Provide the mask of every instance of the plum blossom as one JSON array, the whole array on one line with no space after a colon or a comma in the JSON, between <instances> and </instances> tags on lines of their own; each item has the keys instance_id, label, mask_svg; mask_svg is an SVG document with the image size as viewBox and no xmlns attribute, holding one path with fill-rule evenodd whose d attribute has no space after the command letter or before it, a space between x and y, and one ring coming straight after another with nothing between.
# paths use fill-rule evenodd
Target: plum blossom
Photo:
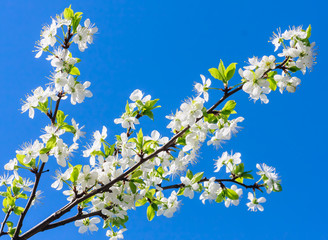
<instances>
[{"instance_id":1,"label":"plum blossom","mask_svg":"<svg viewBox=\"0 0 328 240\"><path fill-rule=\"evenodd\" d=\"M78 232L82 234L89 230L90 232L97 231L98 231L98 226L97 228L96 224L100 223L100 219L98 217L94 217L92 218L87 218L79 220L76 220L74 224L75 224L76 227L80 227L79 228Z\"/></svg>"},{"instance_id":2,"label":"plum blossom","mask_svg":"<svg viewBox=\"0 0 328 240\"><path fill-rule=\"evenodd\" d=\"M220 171L221 168L224 164L226 167L226 173L228 173L232 171L234 166L241 163L241 155L240 153L236 153L232 155L232 152L230 156L228 153L229 152L224 152L221 157L217 160L216 160L215 164L216 170L213 172L217 172Z\"/></svg>"},{"instance_id":3,"label":"plum blossom","mask_svg":"<svg viewBox=\"0 0 328 240\"><path fill-rule=\"evenodd\" d=\"M263 197L260 197L258 200L253 193L249 192L248 194L248 198L250 201L250 202L246 204L249 208L249 210L256 212L257 210L262 211L264 210L263 206L259 203L265 203L266 201L267 200Z\"/></svg>"},{"instance_id":4,"label":"plum blossom","mask_svg":"<svg viewBox=\"0 0 328 240\"><path fill-rule=\"evenodd\" d=\"M206 80L205 76L201 74L200 76L202 80L202 84L200 83L196 83L195 86L194 86L199 95L198 95L199 97L202 93L203 94L205 102L206 100L206 103L209 99L209 95L208 92L209 88L211 85L211 80L209 79Z\"/></svg>"}]
</instances>

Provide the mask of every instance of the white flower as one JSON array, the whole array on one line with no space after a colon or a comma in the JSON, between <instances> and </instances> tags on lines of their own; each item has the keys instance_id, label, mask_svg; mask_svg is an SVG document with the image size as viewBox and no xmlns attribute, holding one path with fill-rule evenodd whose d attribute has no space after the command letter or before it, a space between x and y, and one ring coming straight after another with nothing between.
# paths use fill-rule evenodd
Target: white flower
<instances>
[{"instance_id":1,"label":"white flower","mask_svg":"<svg viewBox=\"0 0 328 240\"><path fill-rule=\"evenodd\" d=\"M265 70L261 68L259 68L254 71L248 70L243 71L242 69L239 69L239 73L245 82L243 85L243 91L244 91L249 94L251 99L252 98L255 102L259 99L265 104L269 102L267 98L266 94L270 93L271 91L269 87L270 83L264 79L262 79Z\"/></svg>"},{"instance_id":2,"label":"white flower","mask_svg":"<svg viewBox=\"0 0 328 240\"><path fill-rule=\"evenodd\" d=\"M5 174L1 176L0 177L0 186L7 185L11 185L14 178L14 175Z\"/></svg>"},{"instance_id":3,"label":"white flower","mask_svg":"<svg viewBox=\"0 0 328 240\"><path fill-rule=\"evenodd\" d=\"M100 219L96 217L90 218L92 219L87 218L75 221L75 226L79 227L79 228L78 232L82 234L86 232L88 229L90 232L97 231L98 231L98 227L95 225L98 224L100 221Z\"/></svg>"},{"instance_id":4,"label":"white flower","mask_svg":"<svg viewBox=\"0 0 328 240\"><path fill-rule=\"evenodd\" d=\"M40 137L44 143L47 143L51 137L55 136L57 138L63 134L65 133L65 131L64 129L60 129L57 127L53 125L49 125L44 128L44 129L46 133L45 134L40 136Z\"/></svg>"},{"instance_id":5,"label":"white flower","mask_svg":"<svg viewBox=\"0 0 328 240\"><path fill-rule=\"evenodd\" d=\"M274 69L275 67L275 60L276 60L274 56L272 55L268 56L270 57L267 56L263 56L260 63L259 62L259 67L265 70L266 71L270 69Z\"/></svg>"},{"instance_id":6,"label":"white flower","mask_svg":"<svg viewBox=\"0 0 328 240\"><path fill-rule=\"evenodd\" d=\"M226 173L228 173L232 171L234 166L241 163L241 158L240 160L241 154L239 153L235 153L233 156L232 154L230 155L226 152L224 152L221 157L217 160L216 159L215 165L216 169L215 172L218 172L224 164L226 167Z\"/></svg>"},{"instance_id":7,"label":"white flower","mask_svg":"<svg viewBox=\"0 0 328 240\"><path fill-rule=\"evenodd\" d=\"M215 200L220 193L222 192L222 188L221 188L220 184L215 182L215 177L213 177L208 180L209 181L204 182L204 188L205 188L203 192L200 197L200 199L204 205L207 199L210 200Z\"/></svg>"},{"instance_id":8,"label":"white flower","mask_svg":"<svg viewBox=\"0 0 328 240\"><path fill-rule=\"evenodd\" d=\"M36 191L35 196L33 200L31 205L33 206L34 204L39 203L40 203L40 199L41 199L44 197L40 195L43 193L41 190L37 190L39 191Z\"/></svg>"},{"instance_id":9,"label":"white flower","mask_svg":"<svg viewBox=\"0 0 328 240\"><path fill-rule=\"evenodd\" d=\"M130 128L135 129L135 124L139 124L139 120L135 117L133 117L128 114L124 113L121 117L121 118L114 119L114 123L117 124L122 124L120 125L124 128Z\"/></svg>"},{"instance_id":10,"label":"white flower","mask_svg":"<svg viewBox=\"0 0 328 240\"><path fill-rule=\"evenodd\" d=\"M73 168L69 168L63 173L62 173L58 170L56 170L56 175L55 179L57 179L53 184L52 182L51 187L56 189L57 190L61 190L63 186L63 181L64 181L68 180L71 176L71 174L73 170Z\"/></svg>"},{"instance_id":11,"label":"white flower","mask_svg":"<svg viewBox=\"0 0 328 240\"><path fill-rule=\"evenodd\" d=\"M273 38L271 40L272 44L275 46L275 50L273 51L277 51L280 46L282 41L283 41L281 34L281 30L279 27L277 30L277 33L274 33Z\"/></svg>"},{"instance_id":12,"label":"white flower","mask_svg":"<svg viewBox=\"0 0 328 240\"><path fill-rule=\"evenodd\" d=\"M73 42L77 44L80 51L83 52L87 47L87 43L92 44L93 42L93 36L98 30L99 29L92 24L91 24L89 19L86 19L84 23L84 27L83 28L80 24L77 28L77 31L73 38Z\"/></svg>"},{"instance_id":13,"label":"white flower","mask_svg":"<svg viewBox=\"0 0 328 240\"><path fill-rule=\"evenodd\" d=\"M160 200L164 203L164 207L163 204L157 212L157 216L163 215L169 218L173 217L174 212L176 212L178 208L179 204L179 202L177 198L177 193L174 191L173 191L168 199L164 198L163 198Z\"/></svg>"},{"instance_id":14,"label":"white flower","mask_svg":"<svg viewBox=\"0 0 328 240\"><path fill-rule=\"evenodd\" d=\"M250 202L246 204L249 208L249 210L254 211L258 211L256 210L262 211L264 210L263 206L259 204L261 203L265 203L266 201L267 200L263 197L260 197L258 200L250 191L248 194L248 198L250 201Z\"/></svg>"},{"instance_id":15,"label":"white flower","mask_svg":"<svg viewBox=\"0 0 328 240\"><path fill-rule=\"evenodd\" d=\"M107 230L106 235L106 236L111 238L109 239L112 240L124 239L123 232L127 230L128 229L122 229L117 232L112 231L114 230Z\"/></svg>"},{"instance_id":16,"label":"white flower","mask_svg":"<svg viewBox=\"0 0 328 240\"><path fill-rule=\"evenodd\" d=\"M135 101L133 102L140 101L143 103L144 103L150 100L151 99L151 95L146 95L148 96L142 97L144 96L144 92L143 94L142 91L138 89L137 89L133 91L130 96L130 100Z\"/></svg>"},{"instance_id":17,"label":"white flower","mask_svg":"<svg viewBox=\"0 0 328 240\"><path fill-rule=\"evenodd\" d=\"M25 157L23 160L24 163L26 164L31 163L29 162L33 159L36 159L39 155L40 150L44 147L44 144L40 143L38 140L34 140L36 141L32 144L30 143L25 146L22 150L18 151L16 151L16 153L21 155L25 155Z\"/></svg>"},{"instance_id":18,"label":"white flower","mask_svg":"<svg viewBox=\"0 0 328 240\"><path fill-rule=\"evenodd\" d=\"M77 124L75 120L72 118L71 120L73 128L75 129L75 133L73 139L74 143L75 142L81 137L84 137L85 133L86 132L80 131L85 127L83 126L79 128L79 124Z\"/></svg>"},{"instance_id":19,"label":"white flower","mask_svg":"<svg viewBox=\"0 0 328 240\"><path fill-rule=\"evenodd\" d=\"M198 190L199 189L199 185L198 183L194 183L194 185L188 177L182 177L180 178L181 182L182 183L183 183L185 188L184 191L183 195L190 198L191 200L194 196L194 191Z\"/></svg>"},{"instance_id":20,"label":"white flower","mask_svg":"<svg viewBox=\"0 0 328 240\"><path fill-rule=\"evenodd\" d=\"M206 100L206 103L209 99L209 97L208 90L211 84L211 80L209 79L206 80L205 76L201 74L200 76L202 80L202 82L203 84L198 83L194 84L196 85L194 86L197 91L199 95L198 95L199 97L202 93L203 94L205 102Z\"/></svg>"},{"instance_id":21,"label":"white flower","mask_svg":"<svg viewBox=\"0 0 328 240\"><path fill-rule=\"evenodd\" d=\"M89 188L95 185L98 175L96 171L94 170L91 171L90 167L89 165L85 165L84 167L83 165L83 171L80 172L78 179L78 181L81 185L83 189Z\"/></svg>"},{"instance_id":22,"label":"white flower","mask_svg":"<svg viewBox=\"0 0 328 240\"><path fill-rule=\"evenodd\" d=\"M84 82L83 85L80 83L76 82L73 76L71 75L69 75L67 84L65 85L64 90L69 94L71 94L71 102L74 106L77 103L81 103L84 101L85 97L91 98L93 95L89 90L86 89L92 84L88 81Z\"/></svg>"},{"instance_id":23,"label":"white flower","mask_svg":"<svg viewBox=\"0 0 328 240\"><path fill-rule=\"evenodd\" d=\"M53 47L57 40L56 41L57 28L56 22L53 18L52 23L50 26L44 26L42 31L41 34L42 39L41 40L45 46L47 46L49 45Z\"/></svg>"},{"instance_id":24,"label":"white flower","mask_svg":"<svg viewBox=\"0 0 328 240\"><path fill-rule=\"evenodd\" d=\"M31 186L35 183L29 179L23 179L22 182L17 182L17 186L20 188L23 188L24 192L25 191L31 192L32 190L33 189L29 186Z\"/></svg>"},{"instance_id":25,"label":"white flower","mask_svg":"<svg viewBox=\"0 0 328 240\"><path fill-rule=\"evenodd\" d=\"M34 117L34 108L35 108L40 104L38 103L43 103L46 101L50 94L50 88L48 88L44 91L42 87L38 87L38 88L32 91L33 95L27 97L26 102L24 102L24 104L21 109L23 113L29 110L29 117L33 119Z\"/></svg>"}]
</instances>

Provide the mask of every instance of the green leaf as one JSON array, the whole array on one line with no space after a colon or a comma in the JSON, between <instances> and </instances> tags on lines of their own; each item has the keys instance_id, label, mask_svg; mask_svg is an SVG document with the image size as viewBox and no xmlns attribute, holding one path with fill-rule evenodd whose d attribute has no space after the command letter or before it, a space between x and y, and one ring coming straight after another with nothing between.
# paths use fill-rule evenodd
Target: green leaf
<instances>
[{"instance_id":1,"label":"green leaf","mask_svg":"<svg viewBox=\"0 0 328 240\"><path fill-rule=\"evenodd\" d=\"M51 149L47 148L42 148L39 153L41 154L45 154L49 152Z\"/></svg>"},{"instance_id":2,"label":"green leaf","mask_svg":"<svg viewBox=\"0 0 328 240\"><path fill-rule=\"evenodd\" d=\"M6 222L6 223L8 227L8 228L12 228L13 226L13 222L9 221Z\"/></svg>"},{"instance_id":3,"label":"green leaf","mask_svg":"<svg viewBox=\"0 0 328 240\"><path fill-rule=\"evenodd\" d=\"M203 175L204 172L200 172L200 173L195 174L192 179L192 181L191 179L192 183L196 183L200 181L202 179Z\"/></svg>"},{"instance_id":4,"label":"green leaf","mask_svg":"<svg viewBox=\"0 0 328 240\"><path fill-rule=\"evenodd\" d=\"M69 8L65 8L64 13L64 18L68 20L71 20L74 16L74 12L71 8L71 5Z\"/></svg>"},{"instance_id":5,"label":"green leaf","mask_svg":"<svg viewBox=\"0 0 328 240\"><path fill-rule=\"evenodd\" d=\"M220 58L220 63L218 69L219 73L222 77L222 81L225 82L226 82L225 72L225 68L222 60Z\"/></svg>"},{"instance_id":6,"label":"green leaf","mask_svg":"<svg viewBox=\"0 0 328 240\"><path fill-rule=\"evenodd\" d=\"M243 183L243 179L245 178L241 177L238 177L240 178L238 178L234 180L240 183Z\"/></svg>"},{"instance_id":7,"label":"green leaf","mask_svg":"<svg viewBox=\"0 0 328 240\"><path fill-rule=\"evenodd\" d=\"M53 135L48 141L46 145L46 148L51 149L55 147L56 145L56 143L57 139L55 135Z\"/></svg>"},{"instance_id":8,"label":"green leaf","mask_svg":"<svg viewBox=\"0 0 328 240\"><path fill-rule=\"evenodd\" d=\"M244 173L243 175L242 173L242 177L246 179L254 179L253 175L248 173Z\"/></svg>"},{"instance_id":9,"label":"green leaf","mask_svg":"<svg viewBox=\"0 0 328 240\"><path fill-rule=\"evenodd\" d=\"M141 176L143 173L143 171L139 170L135 171L134 171L131 177L133 178L137 178Z\"/></svg>"},{"instance_id":10,"label":"green leaf","mask_svg":"<svg viewBox=\"0 0 328 240\"><path fill-rule=\"evenodd\" d=\"M75 14L74 18L72 22L74 23L72 23L73 29L73 33L75 33L80 22L82 18L83 17L79 17L77 14L79 13L75 13Z\"/></svg>"},{"instance_id":11,"label":"green leaf","mask_svg":"<svg viewBox=\"0 0 328 240\"><path fill-rule=\"evenodd\" d=\"M66 123L62 123L64 124L61 126L61 129L65 130L65 132L70 132L74 134L76 133L76 129L72 126Z\"/></svg>"},{"instance_id":12,"label":"green leaf","mask_svg":"<svg viewBox=\"0 0 328 240\"><path fill-rule=\"evenodd\" d=\"M152 205L149 205L147 209L147 219L150 221L152 221L153 217L154 219L155 214L155 210Z\"/></svg>"},{"instance_id":13,"label":"green leaf","mask_svg":"<svg viewBox=\"0 0 328 240\"><path fill-rule=\"evenodd\" d=\"M140 207L138 206L143 206L146 202L147 204L147 199L146 198L142 198L142 199L137 200L135 204L135 206Z\"/></svg>"},{"instance_id":14,"label":"green leaf","mask_svg":"<svg viewBox=\"0 0 328 240\"><path fill-rule=\"evenodd\" d=\"M275 91L277 87L277 83L276 82L273 78L269 78L268 80L270 84L269 88L273 91Z\"/></svg>"},{"instance_id":15,"label":"green leaf","mask_svg":"<svg viewBox=\"0 0 328 240\"><path fill-rule=\"evenodd\" d=\"M309 37L310 39L311 33L311 26L310 24L306 30L307 37L306 35L307 40Z\"/></svg>"},{"instance_id":16,"label":"green leaf","mask_svg":"<svg viewBox=\"0 0 328 240\"><path fill-rule=\"evenodd\" d=\"M137 188L135 184L134 183L130 181L129 184L131 190L134 195L137 191Z\"/></svg>"},{"instance_id":17,"label":"green leaf","mask_svg":"<svg viewBox=\"0 0 328 240\"><path fill-rule=\"evenodd\" d=\"M187 173L186 174L187 177L191 180L193 178L193 174L191 170L188 169Z\"/></svg>"},{"instance_id":18,"label":"green leaf","mask_svg":"<svg viewBox=\"0 0 328 240\"><path fill-rule=\"evenodd\" d=\"M76 182L78 178L80 171L82 166L80 165L81 167L77 167L80 166L78 165L74 167L72 173L71 172L71 176L70 178L71 182Z\"/></svg>"},{"instance_id":19,"label":"green leaf","mask_svg":"<svg viewBox=\"0 0 328 240\"><path fill-rule=\"evenodd\" d=\"M238 194L233 190L231 189L226 188L228 189L225 189L225 192L226 196L232 200L238 200L239 198Z\"/></svg>"},{"instance_id":20,"label":"green leaf","mask_svg":"<svg viewBox=\"0 0 328 240\"><path fill-rule=\"evenodd\" d=\"M222 111L230 111L231 113L232 109L233 111L236 105L236 102L233 100L228 100L230 101L226 102L225 106L223 107Z\"/></svg>"},{"instance_id":21,"label":"green leaf","mask_svg":"<svg viewBox=\"0 0 328 240\"><path fill-rule=\"evenodd\" d=\"M225 76L227 81L229 81L234 75L235 74L236 66L237 63L231 63L227 68L225 71Z\"/></svg>"},{"instance_id":22,"label":"green leaf","mask_svg":"<svg viewBox=\"0 0 328 240\"><path fill-rule=\"evenodd\" d=\"M224 197L222 193L220 193L217 197L215 201L218 203L222 202L224 199Z\"/></svg>"},{"instance_id":23,"label":"green leaf","mask_svg":"<svg viewBox=\"0 0 328 240\"><path fill-rule=\"evenodd\" d=\"M143 146L143 134L142 129L140 129L137 135L137 141L140 147L141 150Z\"/></svg>"},{"instance_id":24,"label":"green leaf","mask_svg":"<svg viewBox=\"0 0 328 240\"><path fill-rule=\"evenodd\" d=\"M288 70L294 73L300 70L301 70L301 69L295 66L291 66L293 67L288 68Z\"/></svg>"},{"instance_id":25,"label":"green leaf","mask_svg":"<svg viewBox=\"0 0 328 240\"><path fill-rule=\"evenodd\" d=\"M62 125L67 116L65 116L64 112L60 110L58 110L56 115L57 123L60 125Z\"/></svg>"},{"instance_id":26,"label":"green leaf","mask_svg":"<svg viewBox=\"0 0 328 240\"><path fill-rule=\"evenodd\" d=\"M152 111L148 110L147 110L143 112L143 115L147 116L152 120L154 120L154 116Z\"/></svg>"},{"instance_id":27,"label":"green leaf","mask_svg":"<svg viewBox=\"0 0 328 240\"><path fill-rule=\"evenodd\" d=\"M14 213L17 215L21 215L21 213L25 210L23 209L25 208L21 207L18 206L14 208Z\"/></svg>"},{"instance_id":28,"label":"green leaf","mask_svg":"<svg viewBox=\"0 0 328 240\"><path fill-rule=\"evenodd\" d=\"M216 68L211 68L207 71L209 71L213 78L220 80L223 80L221 74L220 74L218 69Z\"/></svg>"},{"instance_id":29,"label":"green leaf","mask_svg":"<svg viewBox=\"0 0 328 240\"><path fill-rule=\"evenodd\" d=\"M183 187L181 188L180 188L177 194L179 196L183 195L184 193L185 188Z\"/></svg>"},{"instance_id":30,"label":"green leaf","mask_svg":"<svg viewBox=\"0 0 328 240\"><path fill-rule=\"evenodd\" d=\"M71 70L70 73L70 74L78 76L80 75L80 72L78 68L74 66Z\"/></svg>"},{"instance_id":31,"label":"green leaf","mask_svg":"<svg viewBox=\"0 0 328 240\"><path fill-rule=\"evenodd\" d=\"M274 188L273 191L276 192L281 192L282 191L282 187L281 184L277 183L277 188Z\"/></svg>"}]
</instances>

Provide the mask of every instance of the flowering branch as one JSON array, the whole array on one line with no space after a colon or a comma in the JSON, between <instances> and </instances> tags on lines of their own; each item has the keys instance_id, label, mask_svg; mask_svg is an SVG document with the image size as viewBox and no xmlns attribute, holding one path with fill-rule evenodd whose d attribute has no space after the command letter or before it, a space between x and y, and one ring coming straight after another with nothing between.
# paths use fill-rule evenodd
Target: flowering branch
<instances>
[{"instance_id":1,"label":"flowering branch","mask_svg":"<svg viewBox=\"0 0 328 240\"><path fill-rule=\"evenodd\" d=\"M69 97L71 104L81 103L93 94L87 89L91 82L80 80L80 71L76 66L81 60L74 57L68 49L74 42L82 53L93 41L93 36L98 30L87 18L81 26L82 12L74 12L69 6L62 15L57 15L50 25L43 28L41 39L37 44L37 59L45 52L50 54L47 58L54 68L50 86L45 89L39 87L32 91L33 95L28 96L22 107L22 112L29 111L29 118L34 118L35 108L49 117L52 123L44 128L46 134L40 135L41 143L38 139L17 151L16 157L3 166L14 174L0 176L0 186L5 186L6 190L0 193L4 197L3 204L6 215L0 231L0 236L7 234L15 240L25 240L39 232L55 228L74 221L80 233L98 230L99 216L104 220L104 228L110 228L105 234L113 240L123 239L128 210L147 204L147 218L151 221L156 214L172 217L179 205L178 196L194 197L194 192L200 193L200 200L205 204L206 200L223 203L227 207L233 205L237 206L244 189L248 190L248 209L252 211L263 211L264 196L257 198L256 193L264 188L268 194L282 191L279 177L275 169L263 163L255 165L260 179L251 184L245 184L243 179L255 179L250 170L245 172L240 153L223 152L222 156L215 160L215 172L219 172L224 167L230 178L203 177L203 172L193 174L189 169L190 164L194 162L201 146L208 139L207 144L219 147L239 131L243 117L231 118L235 112L236 102L226 99L243 89L253 101L269 102L267 95L278 88L280 92L295 92L301 80L291 74L299 71L304 74L314 63L315 55L313 51L314 43L310 43L311 27L306 30L295 28L276 34L272 42L277 50L282 45L285 49L277 55L285 59L281 62L276 61L275 55L249 58L249 65L239 69L240 82L230 88L229 83L235 73L237 63L232 63L226 68L221 60L218 68L209 69L210 74L224 87L211 87L212 81L201 74L202 83L194 84L198 95L182 103L179 110L167 117L170 121L167 127L174 133L171 138L161 136L158 131L153 130L150 136L144 135L142 129L136 130L140 118L144 116L154 119L153 110L161 106L156 105L159 99L153 99L138 89L133 91L121 117L114 120L115 124L120 124L124 130L112 144L106 141L107 129L104 125L101 131L93 132L93 142L83 152L83 156L89 159L90 164L80 164L74 165L68 161L73 152L79 148L78 139L85 134L77 122L72 118L70 123L66 121L67 116L59 108L60 103ZM54 158L63 171L57 169L55 180L50 186L58 191L67 185L69 189L62 192L67 196L68 203L29 230L20 235L25 217L38 195L37 189L45 164L50 158ZM204 104L209 101L209 90L221 90L224 94L214 105L207 109ZM29 170L35 174L35 183L23 178L18 173L24 170ZM181 175L179 183L161 187L166 180L177 175ZM16 228L8 220L11 211L20 217ZM77 215L61 220L57 220L77 206ZM72 134L72 141L70 145L60 136L67 133ZM16 199L28 199L25 208L16 205ZM170 196L165 197L163 190L178 189L171 191ZM64 31L61 38L56 32L60 27ZM52 101L56 101L55 109L52 113ZM8 232L4 232L4 226L7 221ZM216 109L224 102L222 109ZM24 192L31 192L30 197ZM115 226L119 231L114 231ZM289 45L283 42L289 41Z\"/></svg>"}]
</instances>

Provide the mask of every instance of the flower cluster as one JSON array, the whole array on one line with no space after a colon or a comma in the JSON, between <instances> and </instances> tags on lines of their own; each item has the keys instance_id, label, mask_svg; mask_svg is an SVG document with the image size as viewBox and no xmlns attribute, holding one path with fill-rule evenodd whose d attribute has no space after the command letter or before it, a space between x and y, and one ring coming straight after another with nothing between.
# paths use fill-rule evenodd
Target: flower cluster
<instances>
[{"instance_id":1,"label":"flower cluster","mask_svg":"<svg viewBox=\"0 0 328 240\"><path fill-rule=\"evenodd\" d=\"M243 90L251 96L249 97L255 101L259 99L264 103L268 103L269 101L266 95L273 91L275 91L278 85L281 94L285 90L294 94L298 85L300 85L301 81L298 77L292 76L293 73L300 71L304 74L306 73L307 69L311 69L315 61L316 54L314 50L315 43L310 43L309 39L311 35L311 26L304 30L300 27L290 29L281 34L280 30L276 33L271 41L275 48L276 52L282 44L284 48L282 53L278 53L278 57L284 57L283 62L277 63L276 57L272 55L268 56L264 56L260 59L255 57L249 59L249 66L244 67L244 70L239 68L239 73L242 78L243 84ZM278 74L277 70L282 70L281 74Z\"/></svg>"}]
</instances>

